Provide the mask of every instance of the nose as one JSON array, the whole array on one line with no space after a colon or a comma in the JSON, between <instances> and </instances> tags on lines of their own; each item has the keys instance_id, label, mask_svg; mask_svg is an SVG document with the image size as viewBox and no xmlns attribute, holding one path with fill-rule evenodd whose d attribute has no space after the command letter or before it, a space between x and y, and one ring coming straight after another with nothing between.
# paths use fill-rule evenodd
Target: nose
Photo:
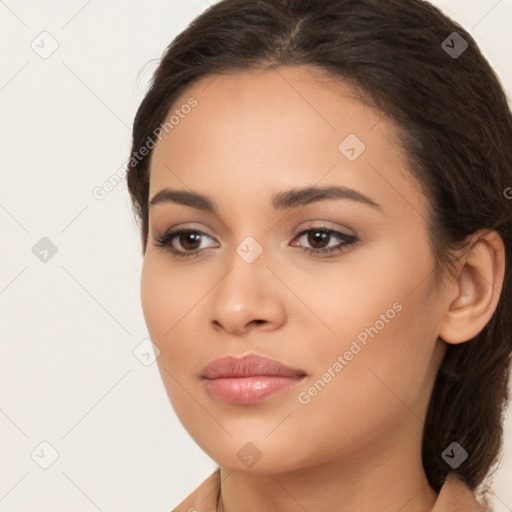
<instances>
[{"instance_id":1,"label":"nose","mask_svg":"<svg viewBox=\"0 0 512 512\"><path fill-rule=\"evenodd\" d=\"M261 331L270 331L278 328L285 322L285 288L268 268L263 254L250 264L240 257L236 252L226 265L226 270L218 283L212 291L211 299L211 322L216 330L222 330L235 335L241 335L252 329L257 329Z\"/></svg>"}]
</instances>

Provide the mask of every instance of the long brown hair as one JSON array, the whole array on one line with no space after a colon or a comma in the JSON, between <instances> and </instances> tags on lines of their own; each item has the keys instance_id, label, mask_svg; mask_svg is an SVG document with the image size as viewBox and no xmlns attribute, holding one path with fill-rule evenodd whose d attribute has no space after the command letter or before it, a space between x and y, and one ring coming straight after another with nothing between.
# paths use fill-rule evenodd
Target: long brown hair
<instances>
[{"instance_id":1,"label":"long brown hair","mask_svg":"<svg viewBox=\"0 0 512 512\"><path fill-rule=\"evenodd\" d=\"M147 247L150 149L145 157L133 156L155 136L178 97L194 82L208 75L288 65L314 65L336 79L350 82L366 102L370 102L394 121L409 159L411 173L429 199L431 208L428 234L439 282L453 263L453 250L463 246L468 236L481 228L494 229L502 236L506 249L506 267L503 287L497 308L487 325L473 340L460 344L449 344L437 376L424 424L422 455L425 472L432 488L438 492L451 468L442 457L443 451L455 440L470 456L455 471L473 491L482 483L501 453L503 412L508 400L507 386L512 352L512 236L512 118L506 97L498 78L469 33L428 2L417 0L223 0L196 17L167 47L134 120L131 156L127 179L135 215L141 229L143 254Z\"/></svg>"}]
</instances>

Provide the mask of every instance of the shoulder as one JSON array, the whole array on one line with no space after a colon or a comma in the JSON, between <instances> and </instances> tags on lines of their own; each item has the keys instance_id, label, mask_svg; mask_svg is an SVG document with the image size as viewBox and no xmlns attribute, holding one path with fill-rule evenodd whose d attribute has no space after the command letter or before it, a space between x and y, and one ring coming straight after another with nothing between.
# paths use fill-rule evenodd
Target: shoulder
<instances>
[{"instance_id":1,"label":"shoulder","mask_svg":"<svg viewBox=\"0 0 512 512\"><path fill-rule=\"evenodd\" d=\"M207 478L190 494L179 504L171 512L215 512L220 491L220 469L218 468Z\"/></svg>"}]
</instances>

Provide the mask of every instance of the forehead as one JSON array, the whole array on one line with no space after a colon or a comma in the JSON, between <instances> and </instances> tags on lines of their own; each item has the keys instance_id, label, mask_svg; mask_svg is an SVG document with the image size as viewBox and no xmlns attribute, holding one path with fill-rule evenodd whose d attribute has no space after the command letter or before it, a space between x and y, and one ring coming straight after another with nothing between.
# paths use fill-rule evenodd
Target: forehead
<instances>
[{"instance_id":1,"label":"forehead","mask_svg":"<svg viewBox=\"0 0 512 512\"><path fill-rule=\"evenodd\" d=\"M380 111L361 102L356 90L347 83L330 78L324 71L308 66L291 66L274 69L206 76L184 90L171 109L166 118L173 116L172 128L165 132L153 151L150 175L150 198L163 187L192 190L224 199L237 191L257 197L295 186L338 184L361 190L382 198L377 202L416 200L418 210L427 207L409 171L405 152L399 141L396 125Z\"/></svg>"}]
</instances>

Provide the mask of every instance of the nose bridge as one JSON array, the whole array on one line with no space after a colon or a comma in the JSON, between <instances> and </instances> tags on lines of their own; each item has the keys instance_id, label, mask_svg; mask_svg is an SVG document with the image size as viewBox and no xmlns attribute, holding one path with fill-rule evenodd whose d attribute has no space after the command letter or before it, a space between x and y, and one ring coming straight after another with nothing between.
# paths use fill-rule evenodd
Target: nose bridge
<instances>
[{"instance_id":1,"label":"nose bridge","mask_svg":"<svg viewBox=\"0 0 512 512\"><path fill-rule=\"evenodd\" d=\"M239 243L235 250L236 253L246 264L251 265L260 258L264 251L263 245L263 241L260 243L253 235L248 235ZM261 234L259 237L261 241Z\"/></svg>"},{"instance_id":2,"label":"nose bridge","mask_svg":"<svg viewBox=\"0 0 512 512\"><path fill-rule=\"evenodd\" d=\"M247 235L234 247L232 252L226 259L223 276L218 283L212 296L212 303L211 320L216 324L220 324L227 330L232 332L241 331L251 322L258 323L274 324L279 323L279 318L284 318L282 301L276 296L280 293L268 283L272 276L267 267L267 253L263 246L263 241L256 240L256 236Z\"/></svg>"},{"instance_id":3,"label":"nose bridge","mask_svg":"<svg viewBox=\"0 0 512 512\"><path fill-rule=\"evenodd\" d=\"M231 255L227 257L227 273L218 285L222 288L227 289L227 293L233 295L232 300L237 300L250 301L250 297L256 295L260 295L259 287L265 280L264 274L269 271L266 267L266 251L264 250L263 243L258 242L255 237L251 235L246 235L238 244L234 246Z\"/></svg>"},{"instance_id":4,"label":"nose bridge","mask_svg":"<svg viewBox=\"0 0 512 512\"><path fill-rule=\"evenodd\" d=\"M271 237L276 234L268 229L272 220L264 212L265 207L263 202L254 202L249 198L240 196L236 198L236 204L230 204L230 212L239 212L232 221L229 245L231 254L227 256L227 265L231 268L234 264L238 268L247 266L249 271L255 265L261 272L262 261L267 261L267 252L270 247Z\"/></svg>"}]
</instances>

